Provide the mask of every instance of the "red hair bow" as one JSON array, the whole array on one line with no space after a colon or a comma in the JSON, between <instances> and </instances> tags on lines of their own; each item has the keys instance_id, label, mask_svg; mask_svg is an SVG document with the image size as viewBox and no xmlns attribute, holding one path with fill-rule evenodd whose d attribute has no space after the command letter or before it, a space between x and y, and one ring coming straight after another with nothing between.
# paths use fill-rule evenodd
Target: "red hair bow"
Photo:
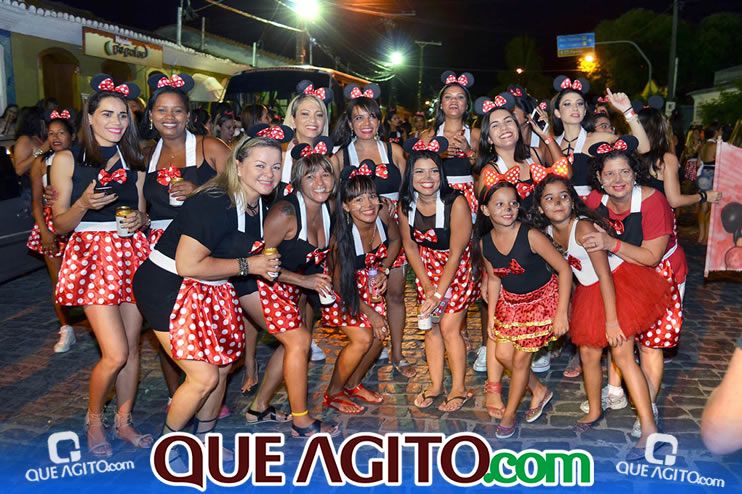
<instances>
[{"instance_id":1,"label":"red hair bow","mask_svg":"<svg viewBox=\"0 0 742 494\"><path fill-rule=\"evenodd\" d=\"M425 143L423 139L419 139L412 147L412 151L425 151L440 152L440 144L436 139L432 140L428 143Z\"/></svg>"},{"instance_id":2,"label":"red hair bow","mask_svg":"<svg viewBox=\"0 0 742 494\"><path fill-rule=\"evenodd\" d=\"M596 154L605 154L609 153L613 151L626 151L628 148L628 146L623 140L619 139L613 143L613 145L606 143L601 144L596 150Z\"/></svg>"},{"instance_id":3,"label":"red hair bow","mask_svg":"<svg viewBox=\"0 0 742 494\"><path fill-rule=\"evenodd\" d=\"M167 168L158 170L157 175L157 181L159 184L168 187L174 177L181 177L181 173L180 168L171 165Z\"/></svg>"},{"instance_id":4,"label":"red hair bow","mask_svg":"<svg viewBox=\"0 0 742 494\"><path fill-rule=\"evenodd\" d=\"M358 87L356 86L351 90L350 95L350 99L355 99L361 97L365 97L372 98L373 100L374 95L374 91L370 89L367 89L363 91Z\"/></svg>"},{"instance_id":5,"label":"red hair bow","mask_svg":"<svg viewBox=\"0 0 742 494\"><path fill-rule=\"evenodd\" d=\"M524 274L525 270L514 257L510 262L508 266L503 268L494 268L492 273L500 277L511 275L517 275Z\"/></svg>"},{"instance_id":6,"label":"red hair bow","mask_svg":"<svg viewBox=\"0 0 742 494\"><path fill-rule=\"evenodd\" d=\"M382 260L386 258L388 253L386 244L381 243L375 251L367 253L365 256L365 263L366 267L371 267L379 264Z\"/></svg>"},{"instance_id":7,"label":"red hair bow","mask_svg":"<svg viewBox=\"0 0 742 494\"><path fill-rule=\"evenodd\" d=\"M166 77L162 77L157 83L156 87L159 88L167 86L175 88L180 88L185 85L185 81L177 74L173 74L170 78Z\"/></svg>"},{"instance_id":8,"label":"red hair bow","mask_svg":"<svg viewBox=\"0 0 742 494\"><path fill-rule=\"evenodd\" d=\"M545 101L541 101L543 102L539 103L538 107L542 110L546 111L548 106L547 102Z\"/></svg>"},{"instance_id":9,"label":"red hair bow","mask_svg":"<svg viewBox=\"0 0 742 494\"><path fill-rule=\"evenodd\" d=\"M316 265L319 265L326 259L329 249L315 249L307 254L306 258L307 262L312 262Z\"/></svg>"},{"instance_id":10,"label":"red hair bow","mask_svg":"<svg viewBox=\"0 0 742 494\"><path fill-rule=\"evenodd\" d=\"M250 251L250 254L257 254L261 252L264 248L265 244L265 240L256 240L253 244Z\"/></svg>"},{"instance_id":11,"label":"red hair bow","mask_svg":"<svg viewBox=\"0 0 742 494\"><path fill-rule=\"evenodd\" d=\"M548 168L538 164L533 164L529 166L531 175L535 183L540 183L547 175L552 174L567 178L569 177L570 161L568 157L562 157Z\"/></svg>"},{"instance_id":12,"label":"red hair bow","mask_svg":"<svg viewBox=\"0 0 742 494\"><path fill-rule=\"evenodd\" d=\"M571 89L575 90L580 91L584 88L582 84L579 80L571 81L571 79L567 78L566 78L561 82L560 87L563 89Z\"/></svg>"},{"instance_id":13,"label":"red hair bow","mask_svg":"<svg viewBox=\"0 0 742 494\"><path fill-rule=\"evenodd\" d=\"M386 164L378 164L380 165L376 165L375 174L377 178L384 179L384 180L388 178L388 168Z\"/></svg>"},{"instance_id":14,"label":"red hair bow","mask_svg":"<svg viewBox=\"0 0 742 494\"><path fill-rule=\"evenodd\" d=\"M523 94L520 88L514 87L512 88L510 88L509 91L512 95L517 97L521 97Z\"/></svg>"},{"instance_id":15,"label":"red hair bow","mask_svg":"<svg viewBox=\"0 0 742 494\"><path fill-rule=\"evenodd\" d=\"M314 154L327 155L328 151L327 144L326 146L325 142L319 141L314 147L307 145L300 153L301 157L305 157Z\"/></svg>"},{"instance_id":16,"label":"red hair bow","mask_svg":"<svg viewBox=\"0 0 742 494\"><path fill-rule=\"evenodd\" d=\"M521 199L525 199L527 197L532 193L534 189L534 185L530 183L520 182L516 184L516 190L518 194Z\"/></svg>"},{"instance_id":17,"label":"red hair bow","mask_svg":"<svg viewBox=\"0 0 742 494\"><path fill-rule=\"evenodd\" d=\"M320 100L324 100L326 96L326 89L324 88L319 88L315 90L313 84L309 84L304 90L303 93L306 95L312 95L318 97Z\"/></svg>"},{"instance_id":18,"label":"red hair bow","mask_svg":"<svg viewBox=\"0 0 742 494\"><path fill-rule=\"evenodd\" d=\"M508 182L514 185L520 181L520 171L519 167L510 168L505 174L501 174L492 167L491 166L484 169L481 179L485 187L491 187L502 181Z\"/></svg>"},{"instance_id":19,"label":"red hair bow","mask_svg":"<svg viewBox=\"0 0 742 494\"><path fill-rule=\"evenodd\" d=\"M607 104L609 103L609 99L606 97L601 96L597 98L597 103L602 104Z\"/></svg>"},{"instance_id":20,"label":"red hair bow","mask_svg":"<svg viewBox=\"0 0 742 494\"><path fill-rule=\"evenodd\" d=\"M502 96L498 94L493 100L488 100L490 99L485 100L482 104L482 112L486 113L496 108L501 108L507 104L507 100Z\"/></svg>"},{"instance_id":21,"label":"red hair bow","mask_svg":"<svg viewBox=\"0 0 742 494\"><path fill-rule=\"evenodd\" d=\"M358 167L353 170L349 175L349 179L353 178L357 176L372 176L372 172L368 165L364 163Z\"/></svg>"},{"instance_id":22,"label":"red hair bow","mask_svg":"<svg viewBox=\"0 0 742 494\"><path fill-rule=\"evenodd\" d=\"M568 264L572 267L579 271L583 270L582 269L582 265L580 260L570 254L567 258Z\"/></svg>"},{"instance_id":23,"label":"red hair bow","mask_svg":"<svg viewBox=\"0 0 742 494\"><path fill-rule=\"evenodd\" d=\"M447 85L457 83L465 87L467 87L469 82L468 77L464 74L461 75L457 77L456 78L455 74L451 74L446 78L445 83Z\"/></svg>"},{"instance_id":24,"label":"red hair bow","mask_svg":"<svg viewBox=\"0 0 742 494\"><path fill-rule=\"evenodd\" d=\"M416 229L415 228L413 238L418 243L426 242L436 243L438 239L437 240L437 235L434 229L430 229L425 232L422 232Z\"/></svg>"},{"instance_id":25,"label":"red hair bow","mask_svg":"<svg viewBox=\"0 0 742 494\"><path fill-rule=\"evenodd\" d=\"M293 187L291 183L285 185L284 190L283 192L284 196L291 194L293 191Z\"/></svg>"},{"instance_id":26,"label":"red hair bow","mask_svg":"<svg viewBox=\"0 0 742 494\"><path fill-rule=\"evenodd\" d=\"M283 130L280 126L276 126L272 127L266 127L255 134L259 137L271 139L281 141L285 138L285 134Z\"/></svg>"},{"instance_id":27,"label":"red hair bow","mask_svg":"<svg viewBox=\"0 0 742 494\"><path fill-rule=\"evenodd\" d=\"M66 109L61 112L56 112L58 111L54 110L50 113L50 120L59 119L67 119L67 120L71 118L71 116L70 112Z\"/></svg>"},{"instance_id":28,"label":"red hair bow","mask_svg":"<svg viewBox=\"0 0 742 494\"><path fill-rule=\"evenodd\" d=\"M98 176L98 182L103 186L104 186L111 182L116 182L120 184L124 184L127 179L126 170L122 168L118 168L114 173L110 173L105 170L100 170Z\"/></svg>"},{"instance_id":29,"label":"red hair bow","mask_svg":"<svg viewBox=\"0 0 742 494\"><path fill-rule=\"evenodd\" d=\"M618 220L610 219L608 220L613 228L617 235L621 235L624 234L625 230L624 224L622 220Z\"/></svg>"},{"instance_id":30,"label":"red hair bow","mask_svg":"<svg viewBox=\"0 0 742 494\"><path fill-rule=\"evenodd\" d=\"M123 84L116 86L111 78L107 78L99 83L98 88L99 91L105 91L116 92L121 94L128 97L130 91L127 84Z\"/></svg>"}]
</instances>

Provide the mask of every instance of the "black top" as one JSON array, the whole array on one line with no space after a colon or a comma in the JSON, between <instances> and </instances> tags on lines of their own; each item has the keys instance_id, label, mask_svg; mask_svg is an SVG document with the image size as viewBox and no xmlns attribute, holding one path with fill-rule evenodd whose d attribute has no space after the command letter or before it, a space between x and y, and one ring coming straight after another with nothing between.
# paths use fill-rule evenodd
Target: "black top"
<instances>
[{"instance_id":1,"label":"black top","mask_svg":"<svg viewBox=\"0 0 742 494\"><path fill-rule=\"evenodd\" d=\"M642 211L635 212L631 212L622 220L614 220L609 217L610 212L607 207L601 203L595 210L599 215L607 219L616 231L615 238L632 245L639 246L643 243Z\"/></svg>"},{"instance_id":2,"label":"black top","mask_svg":"<svg viewBox=\"0 0 742 494\"><path fill-rule=\"evenodd\" d=\"M323 250L326 255L327 248L323 249L319 249L308 241L299 238L301 232L302 222L302 215L306 215L306 211L301 208L296 193L292 193L284 197L279 201L275 203L272 207L281 207L281 202L285 202L289 204L293 207L296 217L296 235L291 239L282 241L277 247L281 257L281 264L282 268L288 271L298 273L315 272L322 272L321 268L318 269L318 265L310 254L316 251L320 256ZM328 208L328 216L329 214L329 208L325 203L322 208ZM329 243L329 238L324 240Z\"/></svg>"},{"instance_id":3,"label":"black top","mask_svg":"<svg viewBox=\"0 0 742 494\"><path fill-rule=\"evenodd\" d=\"M572 168L573 174L570 180L573 186L590 186L590 156L581 152L579 153L574 153L574 160L572 164Z\"/></svg>"},{"instance_id":4,"label":"black top","mask_svg":"<svg viewBox=\"0 0 742 494\"><path fill-rule=\"evenodd\" d=\"M648 186L653 188L665 195L664 181L657 178L651 175L649 175L649 179L647 183Z\"/></svg>"},{"instance_id":5,"label":"black top","mask_svg":"<svg viewBox=\"0 0 742 494\"><path fill-rule=\"evenodd\" d=\"M172 219L176 217L181 208L169 205L169 186L160 184L157 180L159 172L164 170L156 170L146 174L144 185L144 195L147 202L147 210L152 220ZM200 166L179 167L180 174L184 179L198 186L202 185L216 175L216 171L212 168L205 159Z\"/></svg>"},{"instance_id":6,"label":"black top","mask_svg":"<svg viewBox=\"0 0 742 494\"><path fill-rule=\"evenodd\" d=\"M389 163L385 163L387 174L386 178L381 178L378 167L383 163L375 163L377 169L374 181L378 195L385 194L397 193L401 190L402 179L401 172L394 162L392 156L393 156L391 143L386 143L386 150ZM348 145L342 149L344 169L351 166Z\"/></svg>"},{"instance_id":7,"label":"black top","mask_svg":"<svg viewBox=\"0 0 742 494\"><path fill-rule=\"evenodd\" d=\"M444 203L444 224L443 228L436 228L436 215L426 216L421 214L419 210L415 210L415 216L413 222L414 227L410 226L410 234L415 242L422 246L437 250L448 250L450 246L451 227L450 222L452 205L457 197L462 196L460 192L454 191ZM435 240L426 239L422 240L416 237L422 234L426 234L432 229L435 233Z\"/></svg>"},{"instance_id":8,"label":"black top","mask_svg":"<svg viewBox=\"0 0 742 494\"><path fill-rule=\"evenodd\" d=\"M493 241L491 232L482 238L482 249L484 257L491 263L496 274L501 278L503 288L509 292L519 294L530 293L544 286L551 278L553 274L550 267L542 257L532 251L528 237L529 227L521 223L512 248L505 256L499 252ZM522 268L522 272L518 267Z\"/></svg>"},{"instance_id":9,"label":"black top","mask_svg":"<svg viewBox=\"0 0 742 494\"><path fill-rule=\"evenodd\" d=\"M203 192L186 199L178 214L157 243L155 249L170 258L174 259L181 235L186 235L196 240L207 248L215 258L233 259L250 256L254 242L262 240L260 220L260 214L250 215L243 213L245 220L245 232L239 232L236 210L225 193L217 192Z\"/></svg>"},{"instance_id":10,"label":"black top","mask_svg":"<svg viewBox=\"0 0 742 494\"><path fill-rule=\"evenodd\" d=\"M472 167L468 158L464 157L450 157L443 160L443 166L446 177L449 179L453 177L466 176L472 176Z\"/></svg>"},{"instance_id":11,"label":"black top","mask_svg":"<svg viewBox=\"0 0 742 494\"><path fill-rule=\"evenodd\" d=\"M111 193L118 194L118 200L98 210L88 210L80 221L84 222L108 222L115 221L115 211L118 206L128 206L135 210L138 209L139 196L137 186L137 172L133 170L125 170L126 178L124 182L111 181L106 184L111 187ZM78 146L71 148L75 161L72 178L72 191L70 199L70 205L79 199L92 181L96 180L96 186L100 185L99 177L107 163L118 151L116 146L100 148L102 163L96 164L84 161L84 151ZM119 158L106 173L110 175L124 168Z\"/></svg>"}]
</instances>

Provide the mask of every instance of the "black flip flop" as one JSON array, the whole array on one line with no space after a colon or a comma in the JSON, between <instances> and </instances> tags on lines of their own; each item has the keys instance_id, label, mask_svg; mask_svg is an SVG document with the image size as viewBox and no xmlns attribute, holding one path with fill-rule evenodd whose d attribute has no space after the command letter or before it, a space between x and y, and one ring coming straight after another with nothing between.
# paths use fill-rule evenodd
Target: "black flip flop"
<instances>
[{"instance_id":1,"label":"black flip flop","mask_svg":"<svg viewBox=\"0 0 742 494\"><path fill-rule=\"evenodd\" d=\"M246 414L245 418L248 425L262 423L273 423L275 422L280 423L287 422L292 419L288 415L282 420L278 415L277 410L273 406L269 406L262 412L258 412L250 408L244 413L249 414L257 418L254 420L250 420Z\"/></svg>"},{"instance_id":2,"label":"black flip flop","mask_svg":"<svg viewBox=\"0 0 742 494\"><path fill-rule=\"evenodd\" d=\"M294 424L291 425L292 431L296 434L292 434L292 437L298 439L305 439L310 437L321 432L322 422L316 418L309 426L305 427L299 427ZM329 433L330 437L334 437L339 436L340 432L339 428L336 428Z\"/></svg>"}]
</instances>

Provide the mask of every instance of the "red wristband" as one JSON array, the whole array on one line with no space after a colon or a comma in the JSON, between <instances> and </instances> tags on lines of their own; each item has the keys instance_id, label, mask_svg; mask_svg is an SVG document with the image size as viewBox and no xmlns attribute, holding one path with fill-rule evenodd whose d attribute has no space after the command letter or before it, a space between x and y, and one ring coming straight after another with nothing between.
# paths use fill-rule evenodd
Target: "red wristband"
<instances>
[{"instance_id":1,"label":"red wristband","mask_svg":"<svg viewBox=\"0 0 742 494\"><path fill-rule=\"evenodd\" d=\"M609 251L613 253L613 254L617 254L619 251L621 247L622 243L621 241L617 239L616 242L615 246Z\"/></svg>"}]
</instances>

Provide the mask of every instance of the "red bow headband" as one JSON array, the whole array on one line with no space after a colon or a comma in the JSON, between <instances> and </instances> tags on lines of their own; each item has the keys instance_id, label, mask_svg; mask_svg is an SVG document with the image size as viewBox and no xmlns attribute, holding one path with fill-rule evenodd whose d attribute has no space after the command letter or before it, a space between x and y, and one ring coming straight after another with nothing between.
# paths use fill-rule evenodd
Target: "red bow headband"
<instances>
[{"instance_id":1,"label":"red bow headband","mask_svg":"<svg viewBox=\"0 0 742 494\"><path fill-rule=\"evenodd\" d=\"M469 87L469 80L466 74L463 74L457 77L456 75L452 73L447 76L444 82L447 85L457 83L465 87Z\"/></svg>"},{"instance_id":2,"label":"red bow headband","mask_svg":"<svg viewBox=\"0 0 742 494\"><path fill-rule=\"evenodd\" d=\"M62 119L69 120L71 117L69 110L65 109L63 111L59 112L56 111L58 110L52 110L49 117L50 120L58 119Z\"/></svg>"},{"instance_id":3,"label":"red bow headband","mask_svg":"<svg viewBox=\"0 0 742 494\"><path fill-rule=\"evenodd\" d=\"M98 83L98 90L101 91L117 92L125 96L129 96L130 92L129 86L126 83L116 86L111 78L107 78Z\"/></svg>"},{"instance_id":4,"label":"red bow headband","mask_svg":"<svg viewBox=\"0 0 742 494\"><path fill-rule=\"evenodd\" d=\"M273 127L267 127L257 132L256 136L259 137L267 138L279 141L283 141L285 137L284 130L279 126L275 126Z\"/></svg>"},{"instance_id":5,"label":"red bow headband","mask_svg":"<svg viewBox=\"0 0 742 494\"><path fill-rule=\"evenodd\" d=\"M425 151L440 152L440 147L441 149L440 143L436 140L432 140L428 143L421 139L419 139L412 147L412 151Z\"/></svg>"},{"instance_id":6,"label":"red bow headband","mask_svg":"<svg viewBox=\"0 0 742 494\"><path fill-rule=\"evenodd\" d=\"M609 99L607 97L599 96L596 101L599 104L607 104L609 103Z\"/></svg>"},{"instance_id":7,"label":"red bow headband","mask_svg":"<svg viewBox=\"0 0 742 494\"><path fill-rule=\"evenodd\" d=\"M605 154L609 153L613 151L628 151L628 144L621 139L617 139L612 145L608 143L603 143L599 145L596 149L596 154Z\"/></svg>"},{"instance_id":8,"label":"red bow headband","mask_svg":"<svg viewBox=\"0 0 742 494\"><path fill-rule=\"evenodd\" d=\"M348 177L349 179L353 178L357 176L373 176L375 171L372 171L368 164L364 163L357 167L351 172Z\"/></svg>"},{"instance_id":9,"label":"red bow headband","mask_svg":"<svg viewBox=\"0 0 742 494\"><path fill-rule=\"evenodd\" d=\"M374 98L374 92L372 89L368 88L362 91L357 85L351 89L350 94L350 99L355 99L361 97Z\"/></svg>"},{"instance_id":10,"label":"red bow headband","mask_svg":"<svg viewBox=\"0 0 742 494\"><path fill-rule=\"evenodd\" d=\"M538 106L541 110L546 111L548 107L548 103L546 101L542 101Z\"/></svg>"},{"instance_id":11,"label":"red bow headband","mask_svg":"<svg viewBox=\"0 0 742 494\"><path fill-rule=\"evenodd\" d=\"M485 187L491 187L501 182L507 182L514 185L518 183L520 178L520 168L516 167L510 168L505 174L501 174L491 166L485 168L482 173L481 180Z\"/></svg>"},{"instance_id":12,"label":"red bow headband","mask_svg":"<svg viewBox=\"0 0 742 494\"><path fill-rule=\"evenodd\" d=\"M585 79L581 78L573 80L568 77L562 75L555 78L553 82L553 86L556 91L559 92L567 90L573 90L584 94L588 92L590 87L589 82Z\"/></svg>"},{"instance_id":13,"label":"red bow headband","mask_svg":"<svg viewBox=\"0 0 742 494\"><path fill-rule=\"evenodd\" d=\"M304 157L309 156L313 154L324 155L328 155L328 147L324 141L320 141L313 147L309 145L305 145L300 152L300 157Z\"/></svg>"},{"instance_id":14,"label":"red bow headband","mask_svg":"<svg viewBox=\"0 0 742 494\"><path fill-rule=\"evenodd\" d=\"M444 153L448 148L448 140L444 137L440 136L436 136L427 143L421 139L413 137L406 140L403 145L403 149L408 153L428 151L435 153Z\"/></svg>"},{"instance_id":15,"label":"red bow headband","mask_svg":"<svg viewBox=\"0 0 742 494\"><path fill-rule=\"evenodd\" d=\"M481 97L476 100L474 104L474 109L477 114L484 115L495 109L502 108L509 110L513 109L514 103L513 97L509 92L504 92L499 94L492 100L486 97Z\"/></svg>"},{"instance_id":16,"label":"red bow headband","mask_svg":"<svg viewBox=\"0 0 742 494\"><path fill-rule=\"evenodd\" d=\"M551 174L566 178L569 178L570 166L571 163L569 157L562 157L548 168L538 164L533 164L529 167L532 179L537 184L544 180L547 176Z\"/></svg>"},{"instance_id":17,"label":"red bow headband","mask_svg":"<svg viewBox=\"0 0 742 494\"><path fill-rule=\"evenodd\" d=\"M507 89L513 96L517 97L521 97L523 96L523 92L521 88L517 86L511 86Z\"/></svg>"},{"instance_id":18,"label":"red bow headband","mask_svg":"<svg viewBox=\"0 0 742 494\"><path fill-rule=\"evenodd\" d=\"M579 91L583 89L582 83L579 80L571 81L568 77L561 82L560 87L563 89L573 89Z\"/></svg>"},{"instance_id":19,"label":"red bow headband","mask_svg":"<svg viewBox=\"0 0 742 494\"><path fill-rule=\"evenodd\" d=\"M326 88L319 88L315 90L313 84L310 83L305 89L304 87L303 94L308 95L312 95L317 97L321 100L325 100L327 94L326 92Z\"/></svg>"},{"instance_id":20,"label":"red bow headband","mask_svg":"<svg viewBox=\"0 0 742 494\"><path fill-rule=\"evenodd\" d=\"M177 74L173 74L170 78L166 77L160 78L156 85L157 89L167 86L175 88L182 88L185 84L185 80Z\"/></svg>"}]
</instances>

